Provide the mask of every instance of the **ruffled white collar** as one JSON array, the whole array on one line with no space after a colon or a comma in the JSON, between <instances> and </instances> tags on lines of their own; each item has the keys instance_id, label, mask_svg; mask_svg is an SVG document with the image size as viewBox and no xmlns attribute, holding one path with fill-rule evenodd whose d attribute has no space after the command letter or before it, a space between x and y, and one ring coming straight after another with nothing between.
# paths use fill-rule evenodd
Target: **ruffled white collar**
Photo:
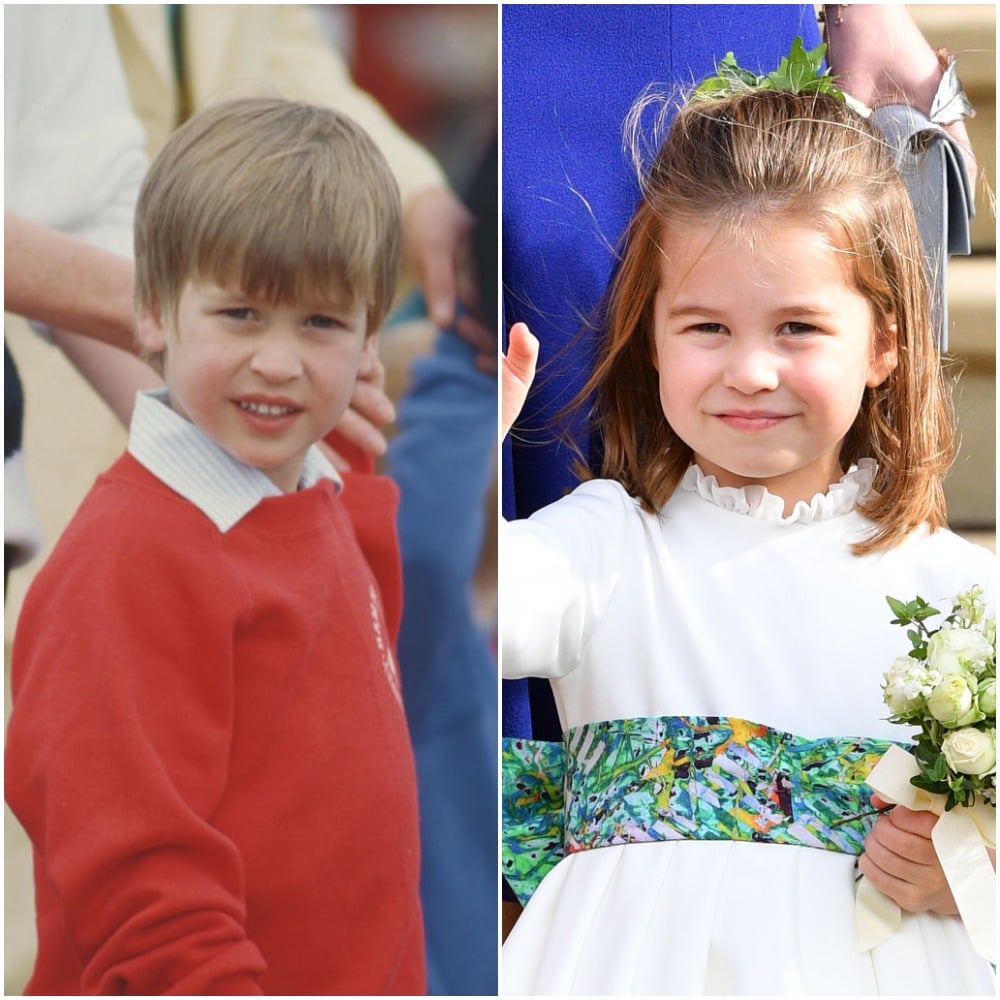
<instances>
[{"instance_id":1,"label":"ruffled white collar","mask_svg":"<svg viewBox=\"0 0 1000 1000\"><path fill-rule=\"evenodd\" d=\"M832 484L826 492L815 494L810 501L798 500L789 516L784 515L785 502L782 498L770 493L764 486L730 487L720 486L714 476L704 474L697 465L690 465L680 484L680 489L696 493L703 499L724 510L775 523L802 524L826 520L849 513L871 492L877 466L873 459L863 458L837 482Z\"/></svg>"}]
</instances>

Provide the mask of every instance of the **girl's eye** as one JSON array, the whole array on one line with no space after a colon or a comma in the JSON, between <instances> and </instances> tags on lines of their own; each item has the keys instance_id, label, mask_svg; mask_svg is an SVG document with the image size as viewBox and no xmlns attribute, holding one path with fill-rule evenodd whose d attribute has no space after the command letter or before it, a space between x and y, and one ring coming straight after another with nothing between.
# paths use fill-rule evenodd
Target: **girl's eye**
<instances>
[{"instance_id":1,"label":"girl's eye","mask_svg":"<svg viewBox=\"0 0 1000 1000\"><path fill-rule=\"evenodd\" d=\"M713 335L726 333L726 327L719 323L706 322L695 324L689 328L692 332Z\"/></svg>"},{"instance_id":2,"label":"girl's eye","mask_svg":"<svg viewBox=\"0 0 1000 1000\"><path fill-rule=\"evenodd\" d=\"M799 322L787 322L780 328L780 332L792 336L804 336L818 332L818 328L812 324Z\"/></svg>"}]
</instances>

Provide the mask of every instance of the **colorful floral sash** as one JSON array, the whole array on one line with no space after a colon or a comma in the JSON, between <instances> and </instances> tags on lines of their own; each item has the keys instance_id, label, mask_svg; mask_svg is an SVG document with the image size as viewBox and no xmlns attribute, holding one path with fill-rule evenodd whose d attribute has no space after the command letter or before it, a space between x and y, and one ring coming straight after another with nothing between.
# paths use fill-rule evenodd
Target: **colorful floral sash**
<instances>
[{"instance_id":1,"label":"colorful floral sash","mask_svg":"<svg viewBox=\"0 0 1000 1000\"><path fill-rule=\"evenodd\" d=\"M865 779L892 741L868 738L829 738L809 740L741 719L718 717L665 717L598 722L568 730L563 743L505 739L503 751L503 875L523 903L562 855L610 845L683 839L746 840L813 847L859 855L871 824L869 795Z\"/></svg>"}]
</instances>

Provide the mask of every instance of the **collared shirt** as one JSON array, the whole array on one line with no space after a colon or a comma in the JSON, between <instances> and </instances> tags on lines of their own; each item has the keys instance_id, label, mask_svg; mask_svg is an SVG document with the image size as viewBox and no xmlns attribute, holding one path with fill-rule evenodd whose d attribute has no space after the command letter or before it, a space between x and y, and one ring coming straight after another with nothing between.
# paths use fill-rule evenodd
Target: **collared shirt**
<instances>
[{"instance_id":1,"label":"collared shirt","mask_svg":"<svg viewBox=\"0 0 1000 1000\"><path fill-rule=\"evenodd\" d=\"M228 530L266 498L282 495L282 491L262 471L239 460L210 438L196 425L171 409L166 389L138 392L129 433L128 452L149 471L173 490L195 505L223 532ZM314 444L306 454L298 489L311 487L325 478L331 479L339 491L344 485L335 468Z\"/></svg>"}]
</instances>

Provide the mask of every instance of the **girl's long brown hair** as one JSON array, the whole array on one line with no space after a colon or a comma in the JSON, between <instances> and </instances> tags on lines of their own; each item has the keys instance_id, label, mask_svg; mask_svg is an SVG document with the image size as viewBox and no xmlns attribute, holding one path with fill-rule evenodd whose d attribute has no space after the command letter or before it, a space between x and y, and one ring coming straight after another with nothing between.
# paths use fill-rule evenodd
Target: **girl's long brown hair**
<instances>
[{"instance_id":1,"label":"girl's long brown hair","mask_svg":"<svg viewBox=\"0 0 1000 1000\"><path fill-rule=\"evenodd\" d=\"M602 307L604 334L595 370L577 398L589 400L591 420L604 438L601 476L617 480L650 511L658 510L672 494L692 460L692 450L678 438L664 417L653 363L653 308L663 266L661 243L666 227L708 221L752 237L756 223L786 218L818 228L847 257L855 286L871 303L877 338L891 338L890 318L894 318L898 366L880 386L866 389L858 416L840 448L843 468L866 456L879 463L874 488L859 508L877 525L871 536L853 547L858 554L891 548L924 521L934 530L947 522L942 480L954 457L956 434L950 389L943 373L935 343L922 248L909 197L884 139L868 122L835 97L759 90L721 100L700 101L681 107L645 179L641 202L623 238L620 263Z\"/></svg>"}]
</instances>

